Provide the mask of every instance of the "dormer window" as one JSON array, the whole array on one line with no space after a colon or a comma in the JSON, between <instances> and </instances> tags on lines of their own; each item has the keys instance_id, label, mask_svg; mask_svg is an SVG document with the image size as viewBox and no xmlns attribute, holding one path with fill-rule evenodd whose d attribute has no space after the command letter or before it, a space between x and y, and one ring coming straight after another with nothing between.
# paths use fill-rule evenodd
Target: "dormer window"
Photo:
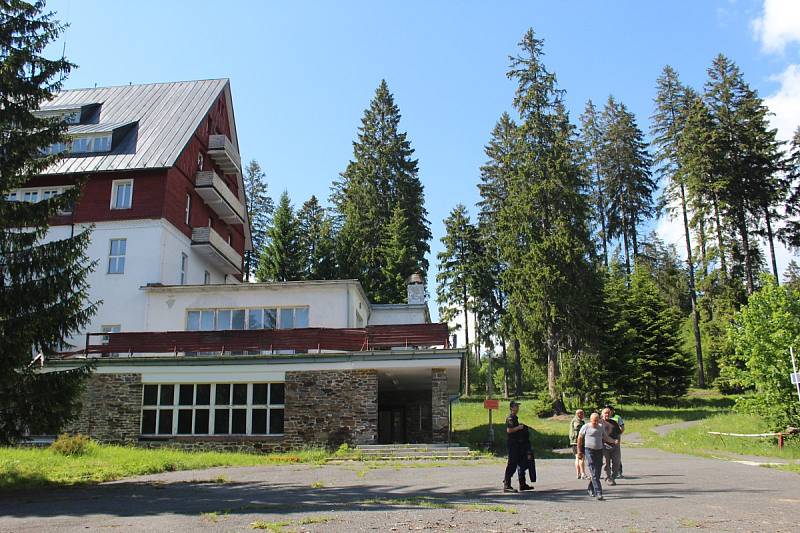
<instances>
[{"instance_id":1,"label":"dormer window","mask_svg":"<svg viewBox=\"0 0 800 533\"><path fill-rule=\"evenodd\" d=\"M79 154L103 152L109 152L111 149L112 141L112 137L111 133L106 135L88 136L82 136L74 137L71 142L71 153L75 154Z\"/></svg>"}]
</instances>

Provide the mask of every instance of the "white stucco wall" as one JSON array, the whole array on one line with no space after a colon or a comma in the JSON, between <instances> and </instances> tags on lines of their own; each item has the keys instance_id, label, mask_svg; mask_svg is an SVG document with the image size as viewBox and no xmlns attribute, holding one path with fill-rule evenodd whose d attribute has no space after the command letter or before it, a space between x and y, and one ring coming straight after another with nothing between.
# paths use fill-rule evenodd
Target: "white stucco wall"
<instances>
[{"instance_id":1,"label":"white stucco wall","mask_svg":"<svg viewBox=\"0 0 800 533\"><path fill-rule=\"evenodd\" d=\"M427 305L415 305L400 304L396 305L373 305L371 314L368 325L414 324L423 323L427 322L426 317Z\"/></svg>"},{"instance_id":2,"label":"white stucco wall","mask_svg":"<svg viewBox=\"0 0 800 533\"><path fill-rule=\"evenodd\" d=\"M148 299L144 331L177 331L186 329L186 310L191 309L213 309L228 308L241 309L309 306L309 327L341 328L354 327L347 309L357 308L359 302L365 309L367 301L353 293L360 292L352 282L337 281L329 282L300 282L203 286L166 287L142 289Z\"/></svg>"}]
</instances>

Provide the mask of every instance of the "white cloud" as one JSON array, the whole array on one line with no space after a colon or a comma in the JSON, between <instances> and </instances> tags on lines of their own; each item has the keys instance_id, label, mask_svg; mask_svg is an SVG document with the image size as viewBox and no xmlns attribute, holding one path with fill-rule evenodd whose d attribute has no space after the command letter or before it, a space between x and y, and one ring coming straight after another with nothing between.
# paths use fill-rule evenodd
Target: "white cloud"
<instances>
[{"instance_id":1,"label":"white cloud","mask_svg":"<svg viewBox=\"0 0 800 533\"><path fill-rule=\"evenodd\" d=\"M778 91L765 99L765 103L774 114L771 120L773 127L777 128L779 139L790 140L794 131L800 124L800 64L791 64L780 74L772 77L781 83Z\"/></svg>"},{"instance_id":2,"label":"white cloud","mask_svg":"<svg viewBox=\"0 0 800 533\"><path fill-rule=\"evenodd\" d=\"M787 45L795 41L800 42L800 3L796 0L765 0L762 15L753 21L753 27L756 37L760 40L762 48L765 52L776 53L782 53Z\"/></svg>"}]
</instances>

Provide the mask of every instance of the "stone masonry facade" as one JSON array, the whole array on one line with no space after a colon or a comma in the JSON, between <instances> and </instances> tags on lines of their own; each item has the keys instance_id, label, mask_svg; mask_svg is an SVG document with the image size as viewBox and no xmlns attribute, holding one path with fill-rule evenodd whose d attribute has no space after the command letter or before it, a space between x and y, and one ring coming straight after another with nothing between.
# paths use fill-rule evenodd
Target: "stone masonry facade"
<instances>
[{"instance_id":1,"label":"stone masonry facade","mask_svg":"<svg viewBox=\"0 0 800 533\"><path fill-rule=\"evenodd\" d=\"M284 433L284 444L290 448L312 445L336 447L344 443L353 445L377 443L378 399L378 376L376 370L337 370L329 371L286 372L285 404L286 414Z\"/></svg>"},{"instance_id":2,"label":"stone masonry facade","mask_svg":"<svg viewBox=\"0 0 800 533\"><path fill-rule=\"evenodd\" d=\"M140 414L143 391L140 374L125 373L123 374L94 374L89 377L81 398L81 409L77 417L64 428L66 432L88 435L102 442L117 444L132 444L138 440L140 433Z\"/></svg>"},{"instance_id":3,"label":"stone masonry facade","mask_svg":"<svg viewBox=\"0 0 800 533\"><path fill-rule=\"evenodd\" d=\"M449 441L449 400L447 390L447 374L445 369L437 368L431 369L431 384L432 388L431 395L432 442L437 443L444 443Z\"/></svg>"}]
</instances>

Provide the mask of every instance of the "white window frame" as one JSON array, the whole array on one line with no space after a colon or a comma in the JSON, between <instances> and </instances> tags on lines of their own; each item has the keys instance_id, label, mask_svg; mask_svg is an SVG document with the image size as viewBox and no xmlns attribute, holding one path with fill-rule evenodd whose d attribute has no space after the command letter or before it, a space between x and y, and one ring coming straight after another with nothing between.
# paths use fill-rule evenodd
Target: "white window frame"
<instances>
[{"instance_id":1,"label":"white window frame","mask_svg":"<svg viewBox=\"0 0 800 533\"><path fill-rule=\"evenodd\" d=\"M185 223L186 225L190 225L190 221L192 201L191 194L187 192L186 196L185 215Z\"/></svg>"},{"instance_id":2,"label":"white window frame","mask_svg":"<svg viewBox=\"0 0 800 533\"><path fill-rule=\"evenodd\" d=\"M75 136L70 140L69 147L69 153L76 155L80 155L98 153L107 153L111 151L113 141L113 137L111 133ZM85 144L85 150L75 151L76 146Z\"/></svg>"},{"instance_id":3,"label":"white window frame","mask_svg":"<svg viewBox=\"0 0 800 533\"><path fill-rule=\"evenodd\" d=\"M186 285L188 277L188 255L182 252L180 262L180 285Z\"/></svg>"},{"instance_id":4,"label":"white window frame","mask_svg":"<svg viewBox=\"0 0 800 533\"><path fill-rule=\"evenodd\" d=\"M123 180L113 180L112 183L110 205L110 209L115 210L124 210L132 208L134 189L134 179L125 179ZM128 199L129 205L122 207L115 205L119 187L130 185L130 194Z\"/></svg>"},{"instance_id":5,"label":"white window frame","mask_svg":"<svg viewBox=\"0 0 800 533\"><path fill-rule=\"evenodd\" d=\"M310 306L306 305L298 306L281 306L249 308L236 307L224 308L190 308L186 309L185 322L187 331L208 331L203 329L197 330L189 330L189 319L190 313L201 313L199 323L202 324L202 313L212 313L214 317L214 322L213 331L221 331L230 330L233 323L233 312L238 311L244 311L244 330L257 329L298 329L295 325L297 321L297 310L306 310L310 323ZM280 320L281 312L291 312L293 328L281 328ZM264 327L265 321L265 316L267 311L274 311L274 323L272 328ZM260 318L254 318L253 322L261 324L261 328L250 328L252 313L260 314ZM227 324L222 328L220 313L224 313L228 314ZM311 327L308 322L302 327Z\"/></svg>"},{"instance_id":6,"label":"white window frame","mask_svg":"<svg viewBox=\"0 0 800 533\"><path fill-rule=\"evenodd\" d=\"M285 382L236 383L163 383L143 384L142 393L142 403L140 407L140 435L147 436L173 437L202 436L233 437L248 435L270 437L282 437L285 433ZM252 433L253 409L266 410L266 433ZM245 409L245 433L232 433L233 411ZM192 410L191 433L178 433L178 419L182 411ZM284 412L284 433L271 433L271 414L273 410ZM195 433L197 410L208 410L208 433ZM267 384L267 404L254 403L254 386ZM236 385L246 385L246 404L233 404L233 392ZM216 413L218 409L228 411L226 432L217 432L216 423ZM159 433L161 412L171 411L171 433ZM229 385L228 403L217 406L216 399L216 388L220 385ZM153 433L144 433L144 415L145 411L155 411L155 424ZM192 385L192 405L180 405L180 387ZM209 385L209 404L197 404L197 391L199 385ZM272 385L284 385L284 404L272 403ZM163 386L173 386L172 405L161 405L161 392ZM155 405L144 405L145 387L154 386L156 401Z\"/></svg>"},{"instance_id":7,"label":"white window frame","mask_svg":"<svg viewBox=\"0 0 800 533\"><path fill-rule=\"evenodd\" d=\"M110 238L109 241L109 246L107 270L106 274L124 274L125 270L125 260L127 253L127 238ZM125 248L124 253L116 255L112 255L114 241L119 241L124 242L124 246ZM112 259L116 259L115 264L118 271L111 271ZM120 262L120 257L122 260L122 266L121 270L118 270Z\"/></svg>"}]
</instances>

